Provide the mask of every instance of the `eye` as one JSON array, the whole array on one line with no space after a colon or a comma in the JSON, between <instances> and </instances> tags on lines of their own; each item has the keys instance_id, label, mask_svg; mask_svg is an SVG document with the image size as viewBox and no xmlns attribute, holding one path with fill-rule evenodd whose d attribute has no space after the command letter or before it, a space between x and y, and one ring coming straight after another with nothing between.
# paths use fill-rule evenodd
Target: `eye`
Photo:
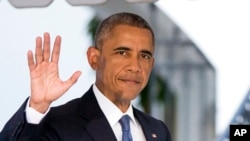
<instances>
[{"instance_id":1,"label":"eye","mask_svg":"<svg viewBox=\"0 0 250 141\"><path fill-rule=\"evenodd\" d=\"M127 52L126 51L120 50L121 51L117 51L116 54L125 56L126 54L127 56Z\"/></svg>"},{"instance_id":2,"label":"eye","mask_svg":"<svg viewBox=\"0 0 250 141\"><path fill-rule=\"evenodd\" d=\"M151 59L151 56L147 54L141 54L141 57L145 59Z\"/></svg>"}]
</instances>

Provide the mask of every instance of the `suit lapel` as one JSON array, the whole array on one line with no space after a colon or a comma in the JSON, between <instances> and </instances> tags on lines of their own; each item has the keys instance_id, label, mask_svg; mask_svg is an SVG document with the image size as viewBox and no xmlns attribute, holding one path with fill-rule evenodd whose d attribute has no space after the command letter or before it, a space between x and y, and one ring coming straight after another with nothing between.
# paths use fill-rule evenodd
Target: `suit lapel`
<instances>
[{"instance_id":1,"label":"suit lapel","mask_svg":"<svg viewBox=\"0 0 250 141\"><path fill-rule=\"evenodd\" d=\"M139 122L141 126L144 133L144 135L147 141L156 141L157 139L157 132L155 131L158 131L154 128L155 126L150 124L150 122L145 118L146 117L142 115L137 109L133 108L134 114L136 118Z\"/></svg>"},{"instance_id":2,"label":"suit lapel","mask_svg":"<svg viewBox=\"0 0 250 141\"><path fill-rule=\"evenodd\" d=\"M88 125L86 128L86 129L91 136L92 136L93 140L98 141L116 141L116 138L111 128L106 119L107 118L99 118L101 119L92 120Z\"/></svg>"},{"instance_id":3,"label":"suit lapel","mask_svg":"<svg viewBox=\"0 0 250 141\"><path fill-rule=\"evenodd\" d=\"M92 90L92 86L82 98L81 101L80 110L80 114L87 122L88 123L84 124L84 127L93 140L98 141L116 141L116 138L104 114L100 108L95 96Z\"/></svg>"}]
</instances>

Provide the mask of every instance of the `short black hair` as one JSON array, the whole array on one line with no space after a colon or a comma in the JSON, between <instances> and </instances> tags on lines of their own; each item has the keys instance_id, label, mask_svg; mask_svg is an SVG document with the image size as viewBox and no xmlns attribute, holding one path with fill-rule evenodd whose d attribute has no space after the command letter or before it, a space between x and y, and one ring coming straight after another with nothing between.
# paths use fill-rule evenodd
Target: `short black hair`
<instances>
[{"instance_id":1,"label":"short black hair","mask_svg":"<svg viewBox=\"0 0 250 141\"><path fill-rule=\"evenodd\" d=\"M112 30L112 29L118 25L127 25L136 27L141 28L147 29L151 32L152 36L153 46L155 42L155 38L154 33L151 27L147 21L140 16L135 14L126 12L121 12L123 13L117 13L110 16L102 21L97 28L95 35L94 44L95 47L100 48L103 44L104 41L108 35Z\"/></svg>"}]
</instances>

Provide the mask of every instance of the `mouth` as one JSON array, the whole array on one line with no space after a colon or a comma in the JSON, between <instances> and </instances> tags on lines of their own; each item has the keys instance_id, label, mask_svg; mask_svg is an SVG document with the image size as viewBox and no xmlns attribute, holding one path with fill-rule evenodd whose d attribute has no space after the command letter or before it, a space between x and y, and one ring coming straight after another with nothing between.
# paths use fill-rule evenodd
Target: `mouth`
<instances>
[{"instance_id":1,"label":"mouth","mask_svg":"<svg viewBox=\"0 0 250 141\"><path fill-rule=\"evenodd\" d=\"M140 84L142 82L136 79L129 79L123 78L121 79L117 79L119 80L126 83L131 84Z\"/></svg>"}]
</instances>

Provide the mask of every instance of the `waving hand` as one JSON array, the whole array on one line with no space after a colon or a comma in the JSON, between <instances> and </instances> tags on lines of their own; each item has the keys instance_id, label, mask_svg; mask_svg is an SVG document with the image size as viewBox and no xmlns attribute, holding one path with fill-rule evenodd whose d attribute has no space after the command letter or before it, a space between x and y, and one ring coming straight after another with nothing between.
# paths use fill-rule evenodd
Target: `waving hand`
<instances>
[{"instance_id":1,"label":"waving hand","mask_svg":"<svg viewBox=\"0 0 250 141\"><path fill-rule=\"evenodd\" d=\"M82 72L78 71L72 74L72 75L68 80L64 81L61 80L59 76L58 63L60 54L61 38L60 36L57 36L54 42L54 47L53 45L52 53L50 50L51 46L49 33L44 33L44 38L43 42L41 37L37 37L36 40L36 45L35 52L34 56L32 51L28 51L27 56L28 60L28 64L30 72L31 89L30 106L38 111L38 112L43 113L47 110L52 102L56 100L64 94L72 85L76 83Z\"/></svg>"}]
</instances>

